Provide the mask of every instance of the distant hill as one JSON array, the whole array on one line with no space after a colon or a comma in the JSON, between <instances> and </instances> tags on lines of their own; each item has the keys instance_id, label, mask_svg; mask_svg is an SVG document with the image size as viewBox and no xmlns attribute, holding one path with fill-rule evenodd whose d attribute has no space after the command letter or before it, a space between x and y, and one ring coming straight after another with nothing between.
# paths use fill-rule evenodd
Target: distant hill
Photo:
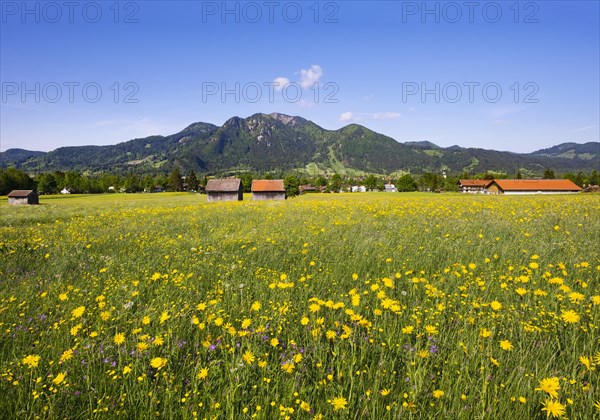
<instances>
[{"instance_id":1,"label":"distant hill","mask_svg":"<svg viewBox=\"0 0 600 420\"><path fill-rule=\"evenodd\" d=\"M299 169L315 175L324 172L346 174L376 173L387 174L401 171L414 173L435 172L481 172L492 171L513 174L518 170L525 175L540 175L546 167L559 172L589 171L600 168L600 142L582 144L566 143L528 154L522 154L456 146L444 148L427 141L402 143L357 124L352 124L337 130L327 130L301 117L274 113L253 115L247 118L232 117L221 126L200 122L192 124L180 132L169 136L154 136L136 139L110 146L91 146L63 147L47 153L12 149L0 154L0 167L15 167L32 172L58 170L134 172L138 173L167 172L176 167L207 174Z\"/></svg>"},{"instance_id":2,"label":"distant hill","mask_svg":"<svg viewBox=\"0 0 600 420\"><path fill-rule=\"evenodd\" d=\"M0 167L8 166L9 163L12 166L17 166L33 158L44 155L46 152L24 150L24 149L15 148L13 149L9 149L4 152L0 153ZM6 161L7 165L3 165Z\"/></svg>"},{"instance_id":3,"label":"distant hill","mask_svg":"<svg viewBox=\"0 0 600 420\"><path fill-rule=\"evenodd\" d=\"M404 144L418 149L440 149L441 147L431 142L427 141L414 141L410 142L404 142Z\"/></svg>"},{"instance_id":4,"label":"distant hill","mask_svg":"<svg viewBox=\"0 0 600 420\"><path fill-rule=\"evenodd\" d=\"M561 158L571 159L592 160L597 159L600 154L600 143L596 142L589 142L584 144L570 143L563 143L546 149L542 149L532 153L531 155L536 156L554 157Z\"/></svg>"}]
</instances>

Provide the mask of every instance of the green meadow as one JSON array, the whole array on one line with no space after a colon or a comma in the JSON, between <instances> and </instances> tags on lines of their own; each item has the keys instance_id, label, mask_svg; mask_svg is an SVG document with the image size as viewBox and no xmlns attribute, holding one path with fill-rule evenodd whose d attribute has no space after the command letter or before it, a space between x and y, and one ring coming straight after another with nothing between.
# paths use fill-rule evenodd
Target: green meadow
<instances>
[{"instance_id":1,"label":"green meadow","mask_svg":"<svg viewBox=\"0 0 600 420\"><path fill-rule=\"evenodd\" d=\"M335 418L480 419L589 419L600 416L600 195L531 196L470 196L457 194L393 193L313 194L278 202L255 202L207 203L204 195L180 193L81 196L40 196L41 206L8 206L5 198L0 199L0 417L26 419L82 418L321 419Z\"/></svg>"}]
</instances>

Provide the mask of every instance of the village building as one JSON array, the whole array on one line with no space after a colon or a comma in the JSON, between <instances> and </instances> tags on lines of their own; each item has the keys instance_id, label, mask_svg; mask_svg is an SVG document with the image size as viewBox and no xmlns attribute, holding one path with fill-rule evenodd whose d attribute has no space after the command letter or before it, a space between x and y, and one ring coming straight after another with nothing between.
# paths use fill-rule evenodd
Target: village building
<instances>
[{"instance_id":1,"label":"village building","mask_svg":"<svg viewBox=\"0 0 600 420\"><path fill-rule=\"evenodd\" d=\"M159 193L164 192L166 191L164 187L161 185L157 185L153 187L152 192L155 193Z\"/></svg>"},{"instance_id":2,"label":"village building","mask_svg":"<svg viewBox=\"0 0 600 420\"><path fill-rule=\"evenodd\" d=\"M209 179L205 189L209 202L230 201L243 201L243 185L240 179L231 178L229 179Z\"/></svg>"},{"instance_id":3,"label":"village building","mask_svg":"<svg viewBox=\"0 0 600 420\"><path fill-rule=\"evenodd\" d=\"M301 185L299 186L299 190L300 194L309 193L313 193L320 192L320 190L316 187L309 184L307 185Z\"/></svg>"},{"instance_id":4,"label":"village building","mask_svg":"<svg viewBox=\"0 0 600 420\"><path fill-rule=\"evenodd\" d=\"M254 180L252 184L251 190L253 195L253 200L284 200L286 199L284 183L283 180Z\"/></svg>"},{"instance_id":5,"label":"village building","mask_svg":"<svg viewBox=\"0 0 600 420\"><path fill-rule=\"evenodd\" d=\"M391 184L385 184L384 189L385 192L398 192L396 187L394 186L396 185L389 183Z\"/></svg>"},{"instance_id":6,"label":"village building","mask_svg":"<svg viewBox=\"0 0 600 420\"><path fill-rule=\"evenodd\" d=\"M522 194L567 194L580 192L582 189L570 180L566 179L518 179L512 180L500 179L495 179L488 182L486 189L489 194L509 194L513 195Z\"/></svg>"},{"instance_id":7,"label":"village building","mask_svg":"<svg viewBox=\"0 0 600 420\"><path fill-rule=\"evenodd\" d=\"M39 199L38 195L35 191L31 190L12 190L8 195L8 205L35 205L39 204Z\"/></svg>"},{"instance_id":8,"label":"village building","mask_svg":"<svg viewBox=\"0 0 600 420\"><path fill-rule=\"evenodd\" d=\"M492 181L488 180L474 180L460 179L459 182L459 187L462 193L476 194L487 193L486 186Z\"/></svg>"}]
</instances>

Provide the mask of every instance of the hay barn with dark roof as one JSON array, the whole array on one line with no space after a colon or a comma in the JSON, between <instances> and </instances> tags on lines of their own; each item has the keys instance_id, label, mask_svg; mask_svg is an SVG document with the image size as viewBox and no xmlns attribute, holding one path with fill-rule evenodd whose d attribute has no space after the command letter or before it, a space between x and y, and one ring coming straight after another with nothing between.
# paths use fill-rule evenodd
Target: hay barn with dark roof
<instances>
[{"instance_id":1,"label":"hay barn with dark roof","mask_svg":"<svg viewBox=\"0 0 600 420\"><path fill-rule=\"evenodd\" d=\"M235 179L212 179L208 181L205 189L208 198L208 202L235 201L243 201L243 185L240 179Z\"/></svg>"},{"instance_id":2,"label":"hay barn with dark roof","mask_svg":"<svg viewBox=\"0 0 600 420\"><path fill-rule=\"evenodd\" d=\"M12 190L8 195L8 205L34 205L39 204L39 199L38 195L35 191L31 190Z\"/></svg>"}]
</instances>

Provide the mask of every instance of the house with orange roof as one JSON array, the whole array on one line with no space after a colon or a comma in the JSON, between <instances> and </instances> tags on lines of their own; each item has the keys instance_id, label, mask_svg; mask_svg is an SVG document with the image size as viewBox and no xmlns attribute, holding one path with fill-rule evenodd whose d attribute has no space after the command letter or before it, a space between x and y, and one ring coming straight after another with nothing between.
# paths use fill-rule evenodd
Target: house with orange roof
<instances>
[{"instance_id":1,"label":"house with orange roof","mask_svg":"<svg viewBox=\"0 0 600 420\"><path fill-rule=\"evenodd\" d=\"M261 201L268 200L286 200L284 181L282 180L254 180L252 182L251 189L253 197L253 200L257 200Z\"/></svg>"},{"instance_id":2,"label":"house with orange roof","mask_svg":"<svg viewBox=\"0 0 600 420\"><path fill-rule=\"evenodd\" d=\"M490 182L490 180L476 180L461 179L459 182L459 187L462 193L479 194L483 193L487 193L486 187Z\"/></svg>"},{"instance_id":3,"label":"house with orange roof","mask_svg":"<svg viewBox=\"0 0 600 420\"><path fill-rule=\"evenodd\" d=\"M567 194L580 192L582 189L570 180L566 179L515 179L511 180L505 179L495 179L489 182L485 188L488 194L509 194L513 195L520 194Z\"/></svg>"}]
</instances>

